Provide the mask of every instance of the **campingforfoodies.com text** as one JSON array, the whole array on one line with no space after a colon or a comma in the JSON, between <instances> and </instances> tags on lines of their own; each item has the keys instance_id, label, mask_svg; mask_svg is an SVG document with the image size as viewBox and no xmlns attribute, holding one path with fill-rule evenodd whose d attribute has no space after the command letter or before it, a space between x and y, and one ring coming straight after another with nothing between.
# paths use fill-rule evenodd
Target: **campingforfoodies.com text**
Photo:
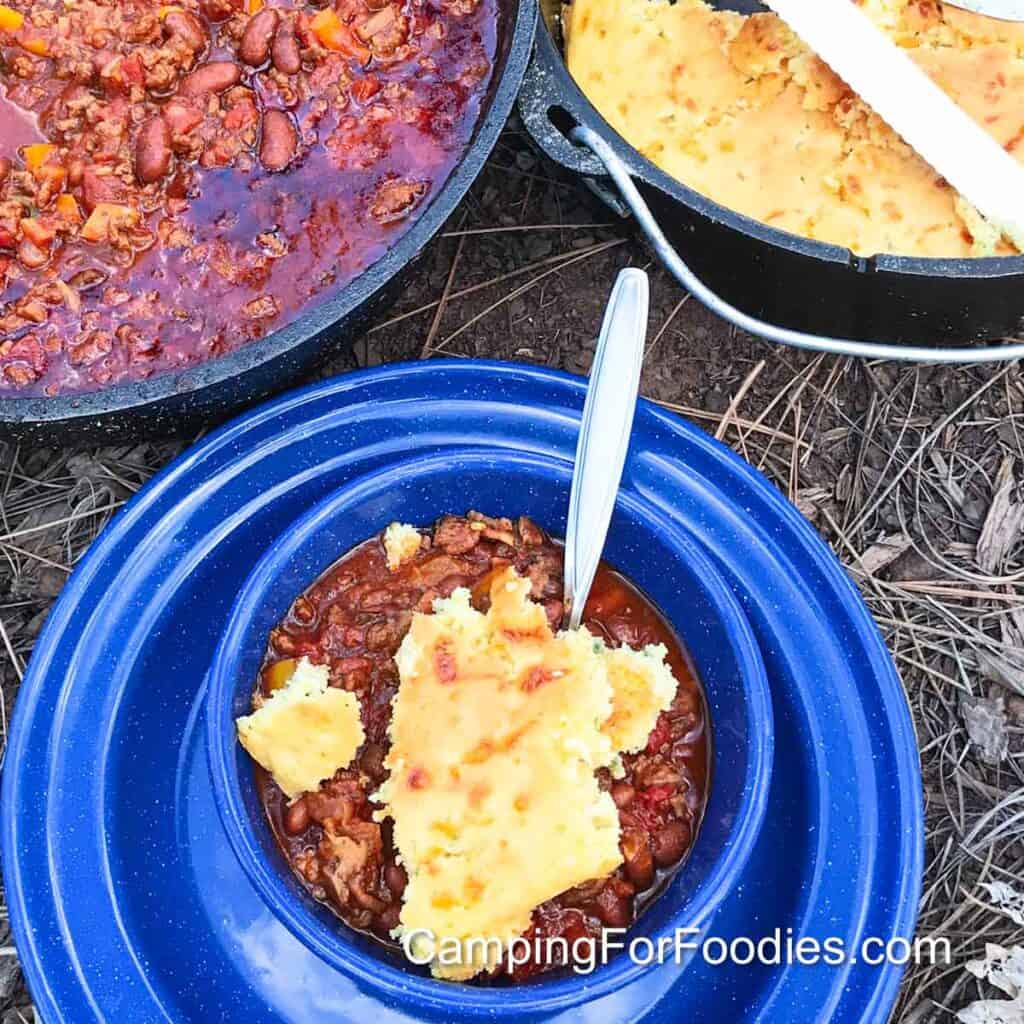
<instances>
[{"instance_id":1,"label":"campingforfoodies.com text","mask_svg":"<svg viewBox=\"0 0 1024 1024\"><path fill-rule=\"evenodd\" d=\"M504 945L499 938L476 937L464 940L437 936L428 929L410 929L400 940L410 961L424 966L434 960L446 967L464 963L500 963L510 973L520 966L531 962L568 963L575 972L586 975L621 953L638 965L681 964L695 957L712 966L730 965L824 965L837 967L857 963L870 965L949 964L953 958L948 938L867 937L852 945L840 937L797 936L792 929L779 929L757 938L702 936L698 929L684 928L655 940L645 936L629 935L626 929L608 928L598 937L583 936L571 941L561 936L519 937Z\"/></svg>"}]
</instances>

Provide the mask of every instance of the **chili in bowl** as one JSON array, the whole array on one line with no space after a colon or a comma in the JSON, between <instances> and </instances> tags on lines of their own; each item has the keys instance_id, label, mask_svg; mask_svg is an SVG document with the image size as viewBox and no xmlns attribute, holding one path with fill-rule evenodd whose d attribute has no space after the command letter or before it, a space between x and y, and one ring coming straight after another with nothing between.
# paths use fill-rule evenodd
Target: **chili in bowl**
<instances>
[{"instance_id":1,"label":"chili in bowl","mask_svg":"<svg viewBox=\"0 0 1024 1024\"><path fill-rule=\"evenodd\" d=\"M500 728L476 738L472 708L457 709L461 726L455 730L432 709L455 700L456 666L480 647L461 647L470 627L491 621L510 645L529 629L551 636L561 623L561 550L553 539L563 529L571 466L544 457L467 449L385 465L327 498L294 523L261 559L236 600L210 673L207 722L213 794L234 851L268 906L294 934L325 960L413 1010L444 1009L450 1015L551 1012L621 990L651 966L615 956L588 975L540 958L513 965L491 961L491 972L434 973L461 981L435 980L393 940L400 922L432 895L413 851L424 848L410 822L432 800L456 802L458 786L430 788L440 769L429 759L468 744L461 764L469 777L482 744L488 758L504 743ZM626 752L598 770L582 772L593 806L611 808L617 845L606 868L535 904L525 938L599 936L606 927L657 942L681 929L704 929L749 857L760 827L770 778L772 719L764 669L741 608L694 541L669 525L638 494L620 493L602 567L585 615L584 668L557 694L560 672L527 672L530 689L554 703L534 705L532 728L545 714L585 723L600 698L601 658L660 660L676 682L641 728L642 739L613 744ZM515 877L478 879L498 920L511 887L526 891L574 857L600 864L607 821L592 829L587 818L562 817L576 802L573 789L559 790L561 768L553 762L549 793L529 792L543 806L526 846L536 841L535 868ZM287 715L297 679L304 695L323 692L336 722L353 715L355 734L291 733L292 752L318 777L315 759L347 741L351 763L317 783L296 770L297 761L261 756L268 708ZM431 632L452 625L424 661L437 688L407 683L406 661ZM554 839L566 821L588 821L576 845ZM644 701L634 689L628 707L635 733ZM564 632L549 642L568 646L580 640ZM516 845L510 823L498 845ZM418 742L423 759L401 760ZM271 771L258 768L238 737ZM490 781L500 789L515 768ZM543 758L547 740L528 755Z\"/></svg>"}]
</instances>

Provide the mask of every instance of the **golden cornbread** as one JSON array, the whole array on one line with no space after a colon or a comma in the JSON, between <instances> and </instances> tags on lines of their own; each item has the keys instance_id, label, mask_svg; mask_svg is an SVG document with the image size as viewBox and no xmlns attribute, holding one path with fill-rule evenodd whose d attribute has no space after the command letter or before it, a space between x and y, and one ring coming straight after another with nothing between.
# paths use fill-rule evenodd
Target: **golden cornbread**
<instances>
[{"instance_id":1,"label":"golden cornbread","mask_svg":"<svg viewBox=\"0 0 1024 1024\"><path fill-rule=\"evenodd\" d=\"M356 694L329 686L329 672L326 666L311 663L307 658L301 658L285 685L268 696L257 710L235 720L239 741L253 759L271 774L278 785L291 800L305 792L316 790L323 779L331 777L337 770L348 766L365 739Z\"/></svg>"},{"instance_id":2,"label":"golden cornbread","mask_svg":"<svg viewBox=\"0 0 1024 1024\"><path fill-rule=\"evenodd\" d=\"M542 607L528 599L531 584L508 567L491 583L489 612L475 611L464 588L436 604L434 614L417 613L395 659L401 679L389 732L392 744L385 763L391 774L376 797L383 805L378 817L392 816L395 842L408 876L398 931L416 946L418 937L428 943L421 952L439 978L464 979L496 966L508 944L529 929L533 909L571 887L608 874L621 863L619 815L609 793L600 789L594 770L615 764L617 752L643 746L661 711L670 706L678 686L660 645L641 651L611 651L584 628L553 635ZM455 956L446 962L443 943L454 943Z\"/></svg>"},{"instance_id":3,"label":"golden cornbread","mask_svg":"<svg viewBox=\"0 0 1024 1024\"><path fill-rule=\"evenodd\" d=\"M568 68L593 104L627 141L671 176L726 207L795 234L843 246L865 256L884 253L932 257L957 257L1008 254L1016 251L773 14L746 15L713 9L700 0L574 0L563 18ZM1024 157L1024 27L962 11L933 0L859 0L864 10L934 81L1018 159Z\"/></svg>"}]
</instances>

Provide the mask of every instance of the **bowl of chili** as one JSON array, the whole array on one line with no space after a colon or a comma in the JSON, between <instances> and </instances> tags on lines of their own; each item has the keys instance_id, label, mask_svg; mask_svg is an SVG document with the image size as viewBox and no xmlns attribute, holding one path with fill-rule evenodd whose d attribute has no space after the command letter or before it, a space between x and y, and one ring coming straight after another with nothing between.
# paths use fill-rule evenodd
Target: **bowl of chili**
<instances>
[{"instance_id":1,"label":"bowl of chili","mask_svg":"<svg viewBox=\"0 0 1024 1024\"><path fill-rule=\"evenodd\" d=\"M551 621L560 618L558 547L550 538L563 533L572 465L552 458L493 449L469 448L393 462L337 490L293 523L258 562L238 595L211 667L207 703L207 744L214 798L233 851L267 906L296 937L328 963L413 1012L444 1012L448 1019L558 1011L643 982L652 965L619 954L586 975L566 969L459 984L432 979L387 941L388 905L339 906L313 865L307 878L297 868L310 863L309 828L316 829L316 800L335 800L342 792L323 787L298 823L286 821L287 808L238 743L235 721L251 709L254 689L277 661L314 650L317 634L301 625L318 621L345 582L379 594L381 582L372 578L383 557L379 534L392 521L433 527L430 557L451 559L462 525L475 520L532 580ZM668 641L669 658L702 739L687 748L687 787L700 793L689 810L689 834L675 861L660 855L654 881L629 902L626 941L639 936L654 943L702 932L739 878L753 850L764 816L772 766L773 718L764 666L742 608L694 539L671 524L639 493L624 490L618 497L602 568L585 619L592 631L603 631L614 644L642 638ZM623 825L652 821L651 848L657 852L659 819L646 813L661 786L628 786L646 801L616 800ZM453 515L468 508L521 517L518 521ZM624 592L637 615L617 617L607 611ZM393 869L385 837L378 904ZM388 706L393 690L369 688L376 707ZM554 899L545 921L568 911ZM371 722L360 760L376 741ZM376 679L374 666L348 664L344 671L366 670ZM308 859L296 864L294 837ZM590 916L602 917L602 907L600 893ZM371 647L387 650L387 642L378 635ZM491 548L478 553L482 571ZM335 614L333 629L347 628ZM641 757L641 768L659 760ZM628 860L619 877L630 878Z\"/></svg>"}]
</instances>

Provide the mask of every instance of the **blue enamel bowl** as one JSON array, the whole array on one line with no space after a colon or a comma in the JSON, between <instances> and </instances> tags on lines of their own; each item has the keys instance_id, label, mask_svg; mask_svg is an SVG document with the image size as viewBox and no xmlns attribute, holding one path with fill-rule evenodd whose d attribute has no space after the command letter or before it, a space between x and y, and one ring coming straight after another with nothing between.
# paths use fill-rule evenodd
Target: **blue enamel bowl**
<instances>
[{"instance_id":1,"label":"blue enamel bowl","mask_svg":"<svg viewBox=\"0 0 1024 1024\"><path fill-rule=\"evenodd\" d=\"M426 526L443 514L474 508L493 515L528 515L555 536L564 535L571 466L541 455L477 448L461 448L395 462L352 482L320 501L294 522L259 560L237 597L211 667L207 700L208 755L215 802L235 855L271 912L309 949L383 999L420 1018L458 1020L484 1017L521 1019L524 1014L549 1014L619 990L655 968L619 954L587 976L569 972L517 986L488 987L440 982L348 927L304 891L289 869L264 818L249 758L236 741L234 719L247 712L269 634L296 597L346 551L395 520ZM690 936L705 932L718 906L736 885L752 851L764 818L772 766L773 722L767 677L752 631L735 597L706 556L654 507L632 491L620 492L605 549L606 560L643 590L673 626L691 655L706 694L712 731L710 796L704 820L690 855L666 889L633 926L628 937L673 938L680 929Z\"/></svg>"}]
</instances>

